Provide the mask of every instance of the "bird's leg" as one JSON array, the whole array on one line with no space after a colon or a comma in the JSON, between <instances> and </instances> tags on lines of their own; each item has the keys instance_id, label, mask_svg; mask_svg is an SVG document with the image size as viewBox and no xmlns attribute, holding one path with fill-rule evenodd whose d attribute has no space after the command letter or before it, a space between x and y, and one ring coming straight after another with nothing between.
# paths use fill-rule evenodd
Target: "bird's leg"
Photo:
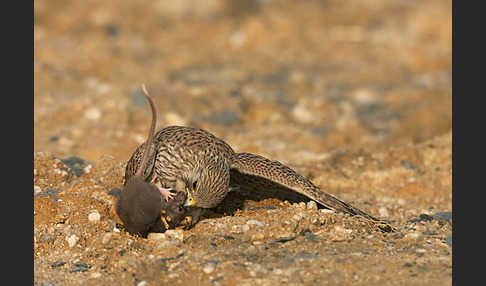
<instances>
[{"instance_id":1,"label":"bird's leg","mask_svg":"<svg viewBox=\"0 0 486 286\"><path fill-rule=\"evenodd\" d=\"M181 223L184 227L185 230L192 228L200 219L205 213L206 209L195 207L190 207L186 209L185 217Z\"/></svg>"}]
</instances>

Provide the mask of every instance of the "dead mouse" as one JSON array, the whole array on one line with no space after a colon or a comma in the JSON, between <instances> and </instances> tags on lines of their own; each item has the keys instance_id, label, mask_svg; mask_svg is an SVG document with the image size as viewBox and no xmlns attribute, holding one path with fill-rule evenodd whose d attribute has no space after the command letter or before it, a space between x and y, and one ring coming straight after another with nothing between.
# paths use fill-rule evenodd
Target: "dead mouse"
<instances>
[{"instance_id":1,"label":"dead mouse","mask_svg":"<svg viewBox=\"0 0 486 286\"><path fill-rule=\"evenodd\" d=\"M144 237L150 232L163 232L169 228L174 228L182 219L185 210L183 206L186 194L181 192L176 193L175 196L169 190L147 182L143 179L142 174L145 169L148 160L149 150L152 145L157 117L154 105L143 84L142 86L143 92L150 105L152 112L152 121L149 133L144 149L141 161L135 174L128 179L120 193L116 205L116 212L129 233L140 235Z\"/></svg>"}]
</instances>

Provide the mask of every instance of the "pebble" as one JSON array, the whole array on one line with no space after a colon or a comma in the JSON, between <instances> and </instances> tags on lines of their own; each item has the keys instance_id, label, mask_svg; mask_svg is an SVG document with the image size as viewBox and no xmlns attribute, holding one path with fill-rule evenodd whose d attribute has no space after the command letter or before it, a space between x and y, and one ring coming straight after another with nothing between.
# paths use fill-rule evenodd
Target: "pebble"
<instances>
[{"instance_id":1,"label":"pebble","mask_svg":"<svg viewBox=\"0 0 486 286\"><path fill-rule=\"evenodd\" d=\"M90 171L92 167L92 165L87 165L87 166L83 168L84 173L90 173Z\"/></svg>"},{"instance_id":2,"label":"pebble","mask_svg":"<svg viewBox=\"0 0 486 286\"><path fill-rule=\"evenodd\" d=\"M294 119L295 120L300 123L310 123L314 121L315 117L313 113L306 107L302 104L299 104L295 106L291 112L292 115Z\"/></svg>"},{"instance_id":3,"label":"pebble","mask_svg":"<svg viewBox=\"0 0 486 286\"><path fill-rule=\"evenodd\" d=\"M98 222L100 219L100 215L98 211L96 210L92 212L88 215L88 220L91 222Z\"/></svg>"},{"instance_id":4,"label":"pebble","mask_svg":"<svg viewBox=\"0 0 486 286\"><path fill-rule=\"evenodd\" d=\"M95 272L91 274L90 277L93 278L99 278L103 275L102 274L98 272Z\"/></svg>"},{"instance_id":5,"label":"pebble","mask_svg":"<svg viewBox=\"0 0 486 286\"><path fill-rule=\"evenodd\" d=\"M87 120L97 121L100 119L102 114L100 109L96 107L92 107L88 109L84 112L84 118L89 119Z\"/></svg>"},{"instance_id":6,"label":"pebble","mask_svg":"<svg viewBox=\"0 0 486 286\"><path fill-rule=\"evenodd\" d=\"M182 242L184 237L184 231L180 229L170 229L172 230L168 230L165 232L166 236L170 239L173 239L177 241Z\"/></svg>"},{"instance_id":7,"label":"pebble","mask_svg":"<svg viewBox=\"0 0 486 286\"><path fill-rule=\"evenodd\" d=\"M72 234L71 236L66 237L66 241L67 241L70 248L74 247L79 239L76 235Z\"/></svg>"},{"instance_id":8,"label":"pebble","mask_svg":"<svg viewBox=\"0 0 486 286\"><path fill-rule=\"evenodd\" d=\"M35 185L34 186L34 194L38 194L41 193L42 190L39 186Z\"/></svg>"},{"instance_id":9,"label":"pebble","mask_svg":"<svg viewBox=\"0 0 486 286\"><path fill-rule=\"evenodd\" d=\"M330 209L320 209L319 212L323 215L335 213L336 212Z\"/></svg>"},{"instance_id":10,"label":"pebble","mask_svg":"<svg viewBox=\"0 0 486 286\"><path fill-rule=\"evenodd\" d=\"M156 240L154 241L161 240L166 240L167 238L166 234L164 233L149 233L147 237L147 239L152 240Z\"/></svg>"},{"instance_id":11,"label":"pebble","mask_svg":"<svg viewBox=\"0 0 486 286\"><path fill-rule=\"evenodd\" d=\"M379 215L382 217L388 217L389 215L389 214L386 207L380 207L378 211L379 211Z\"/></svg>"},{"instance_id":12,"label":"pebble","mask_svg":"<svg viewBox=\"0 0 486 286\"><path fill-rule=\"evenodd\" d=\"M107 233L103 236L102 240L102 244L107 244L111 239L113 235L112 233Z\"/></svg>"},{"instance_id":13,"label":"pebble","mask_svg":"<svg viewBox=\"0 0 486 286\"><path fill-rule=\"evenodd\" d=\"M88 270L91 266L88 264L84 262L76 262L70 272L72 273L75 272L84 272Z\"/></svg>"},{"instance_id":14,"label":"pebble","mask_svg":"<svg viewBox=\"0 0 486 286\"><path fill-rule=\"evenodd\" d=\"M203 268L203 272L207 274L208 274L212 273L215 269L215 265L213 263L210 263L206 264Z\"/></svg>"},{"instance_id":15,"label":"pebble","mask_svg":"<svg viewBox=\"0 0 486 286\"><path fill-rule=\"evenodd\" d=\"M317 205L316 202L311 200L311 202L310 200L307 204L307 209L311 209L315 210L317 209Z\"/></svg>"},{"instance_id":16,"label":"pebble","mask_svg":"<svg viewBox=\"0 0 486 286\"><path fill-rule=\"evenodd\" d=\"M427 252L427 250L423 248L418 248L414 251L416 251L416 253L422 253L422 254Z\"/></svg>"},{"instance_id":17,"label":"pebble","mask_svg":"<svg viewBox=\"0 0 486 286\"><path fill-rule=\"evenodd\" d=\"M250 227L247 225L242 225L244 226L240 226L242 227L240 228L242 232L246 232L249 231Z\"/></svg>"},{"instance_id":18,"label":"pebble","mask_svg":"<svg viewBox=\"0 0 486 286\"><path fill-rule=\"evenodd\" d=\"M136 285L139 286L146 286L147 284L148 283L144 280L140 282Z\"/></svg>"},{"instance_id":19,"label":"pebble","mask_svg":"<svg viewBox=\"0 0 486 286\"><path fill-rule=\"evenodd\" d=\"M257 220L248 220L247 223L247 225L255 225L261 227L263 227L265 224L264 223Z\"/></svg>"},{"instance_id":20,"label":"pebble","mask_svg":"<svg viewBox=\"0 0 486 286\"><path fill-rule=\"evenodd\" d=\"M53 242L55 239L54 235L46 233L44 233L40 235L39 239L39 243L46 243Z\"/></svg>"},{"instance_id":21,"label":"pebble","mask_svg":"<svg viewBox=\"0 0 486 286\"><path fill-rule=\"evenodd\" d=\"M406 239L418 240L423 237L421 233L417 231L418 232L412 232L408 233L403 237Z\"/></svg>"}]
</instances>

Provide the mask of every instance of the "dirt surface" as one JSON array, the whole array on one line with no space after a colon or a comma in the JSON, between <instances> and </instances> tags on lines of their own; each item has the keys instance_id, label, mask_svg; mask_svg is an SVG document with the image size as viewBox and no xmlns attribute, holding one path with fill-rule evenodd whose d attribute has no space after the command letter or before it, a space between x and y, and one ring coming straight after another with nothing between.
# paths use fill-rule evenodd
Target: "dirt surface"
<instances>
[{"instance_id":1,"label":"dirt surface","mask_svg":"<svg viewBox=\"0 0 486 286\"><path fill-rule=\"evenodd\" d=\"M60 1L34 1L34 285L183 285L187 283L206 285L337 285L451 285L452 275L452 178L451 1L219 1ZM330 193L372 215L390 221L397 231L385 234L362 219L334 213L304 199L284 194L235 192L191 230L176 229L144 239L129 235L111 210L114 199L110 194L123 185L124 165L136 147L144 141L152 117L139 87L145 82L159 111L158 129L169 125L186 125L204 128L228 142L236 151L255 153L285 163Z\"/></svg>"}]
</instances>

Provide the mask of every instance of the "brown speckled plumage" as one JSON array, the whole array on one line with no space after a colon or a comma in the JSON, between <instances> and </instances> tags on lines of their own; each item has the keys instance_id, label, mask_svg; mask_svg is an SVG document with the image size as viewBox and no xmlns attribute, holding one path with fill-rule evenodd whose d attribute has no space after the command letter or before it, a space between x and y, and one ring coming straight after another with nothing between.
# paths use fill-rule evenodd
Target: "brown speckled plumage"
<instances>
[{"instance_id":1,"label":"brown speckled plumage","mask_svg":"<svg viewBox=\"0 0 486 286\"><path fill-rule=\"evenodd\" d=\"M194 199L194 206L201 208L211 208L216 206L223 200L230 189L230 177L239 184L249 184L264 187L270 183L293 191L302 194L331 209L344 212L353 215L359 215L374 221L378 220L362 211L326 193L316 186L309 180L288 167L277 161L272 161L261 156L248 153L235 153L227 143L204 130L195 128L179 126L170 126L157 131L144 175L145 180L165 188L170 188L176 191L187 192L192 186L196 188L193 194ZM129 160L126 169L125 178L126 182L135 172L141 159L144 144L138 147Z\"/></svg>"}]
</instances>

